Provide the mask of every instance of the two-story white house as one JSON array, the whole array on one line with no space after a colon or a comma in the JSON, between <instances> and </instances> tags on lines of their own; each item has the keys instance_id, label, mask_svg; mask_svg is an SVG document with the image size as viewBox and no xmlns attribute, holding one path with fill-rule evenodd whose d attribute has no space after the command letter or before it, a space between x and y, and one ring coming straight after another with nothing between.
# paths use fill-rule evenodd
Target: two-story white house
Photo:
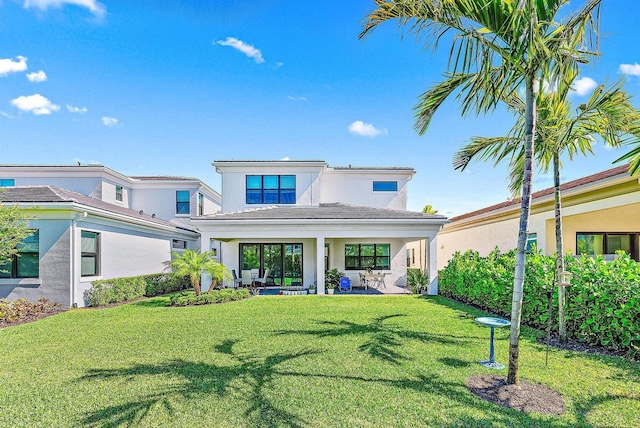
<instances>
[{"instance_id":1,"label":"two-story white house","mask_svg":"<svg viewBox=\"0 0 640 428\"><path fill-rule=\"evenodd\" d=\"M407 211L407 185L415 173L415 169L392 167L386 168L330 167L325 161L249 161L221 160L212 164L222 177L222 210L216 214L194 216L190 222L200 230L202 251L214 249L219 260L232 270L257 269L261 277L268 268L267 286L289 283L307 288L315 282L321 295L325 292L324 270L335 268L346 273L354 285L359 283L359 274L369 270L385 273L385 283L402 286L406 285L406 243L426 238L432 244L428 262L431 281L430 293L437 293L437 253L436 234L447 221L446 217Z\"/></svg>"},{"instance_id":2,"label":"two-story white house","mask_svg":"<svg viewBox=\"0 0 640 428\"><path fill-rule=\"evenodd\" d=\"M16 204L25 210L29 226L35 232L20 249L20 256L0 268L0 298L37 300L41 296L65 306L85 306L85 292L94 280L162 272L173 251L200 248L200 235L189 222L190 217L215 213L221 209L221 195L196 178L159 176L151 177L128 177L101 165L69 166L0 165L0 201L4 204Z\"/></svg>"}]
</instances>

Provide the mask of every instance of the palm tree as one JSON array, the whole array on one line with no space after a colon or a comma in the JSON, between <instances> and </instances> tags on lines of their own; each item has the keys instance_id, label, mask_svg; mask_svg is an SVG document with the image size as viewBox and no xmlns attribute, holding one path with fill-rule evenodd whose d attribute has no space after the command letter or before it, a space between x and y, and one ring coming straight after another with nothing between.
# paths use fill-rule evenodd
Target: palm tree
<instances>
[{"instance_id":1,"label":"palm tree","mask_svg":"<svg viewBox=\"0 0 640 428\"><path fill-rule=\"evenodd\" d=\"M568 98L570 86L575 78L570 81L562 83L554 90L539 92L537 102L538 108L536 142L536 161L543 174L553 168L554 186L556 253L556 267L558 274L559 335L561 342L566 343L567 337L564 308L564 287L560 282L560 273L565 271L563 242L560 185L560 158L565 153L571 161L576 154L593 154L592 146L598 135L608 146L617 147L630 142L640 140L632 135L634 128L640 121L640 111L632 106L630 96L622 89L625 81L621 80L607 88L601 84L595 89L587 102L580 105L573 114ZM519 196L522 183L522 173L524 158L521 141L524 131L523 102L516 92L504 98L509 109L519 116L515 125L506 136L490 138L480 137L472 138L470 143L454 155L453 165L455 169L464 170L473 159L483 160L494 159L494 165L505 159L509 161L510 190L515 197Z\"/></svg>"},{"instance_id":2,"label":"palm tree","mask_svg":"<svg viewBox=\"0 0 640 428\"><path fill-rule=\"evenodd\" d=\"M512 304L508 384L518 384L519 339L525 265L527 232L531 198L532 166L537 108L536 98L540 81L548 80L549 76L565 76L569 70L577 70L579 64L588 62L593 53L590 49L597 44L596 32L600 0L587 0L584 5L566 16L562 24L555 20L559 10L569 0L521 0L515 1L489 0L374 0L377 8L366 17L361 37L367 35L384 22L397 19L401 26L408 25L417 37L426 36L427 46L437 47L439 41L451 32L455 32L450 53L450 65L445 81L436 85L422 95L416 108L416 130L424 135L436 109L455 91L462 102L462 114L487 112L495 108L505 94L513 93L524 84L525 90L525 124L523 184ZM480 79L470 79L474 74Z\"/></svg>"},{"instance_id":3,"label":"palm tree","mask_svg":"<svg viewBox=\"0 0 640 428\"><path fill-rule=\"evenodd\" d=\"M197 295L201 295L201 278L203 273L211 276L212 280L209 290L211 291L215 286L217 282L222 282L224 279L231 280L232 276L228 269L222 264L213 259L213 253L209 251L203 253L196 251L185 249L182 255L176 252L172 253L173 259L166 264L172 269L174 275L181 276L189 276L191 284Z\"/></svg>"}]
</instances>

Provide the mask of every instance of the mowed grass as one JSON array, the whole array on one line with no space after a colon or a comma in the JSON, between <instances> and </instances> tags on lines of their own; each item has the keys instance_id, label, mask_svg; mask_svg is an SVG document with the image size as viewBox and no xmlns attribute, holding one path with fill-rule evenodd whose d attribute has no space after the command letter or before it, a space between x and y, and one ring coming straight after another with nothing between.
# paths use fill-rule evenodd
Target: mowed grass
<instances>
[{"instance_id":1,"label":"mowed grass","mask_svg":"<svg viewBox=\"0 0 640 428\"><path fill-rule=\"evenodd\" d=\"M477 427L523 426L640 427L640 367L623 359L552 350L545 368L545 348L535 343L536 331L523 329L521 344L521 379L553 387L563 395L568 412L560 416L528 415L488 403L468 392L464 381L472 375L507 372L485 369L476 362L487 358L489 330L472 321L480 312L439 297L395 296L263 296L226 304L183 308L166 307L166 296L108 309L74 310L32 323L0 330L0 427L94 426L335 427L414 427L418 426ZM496 333L496 361L507 363L508 329Z\"/></svg>"}]
</instances>

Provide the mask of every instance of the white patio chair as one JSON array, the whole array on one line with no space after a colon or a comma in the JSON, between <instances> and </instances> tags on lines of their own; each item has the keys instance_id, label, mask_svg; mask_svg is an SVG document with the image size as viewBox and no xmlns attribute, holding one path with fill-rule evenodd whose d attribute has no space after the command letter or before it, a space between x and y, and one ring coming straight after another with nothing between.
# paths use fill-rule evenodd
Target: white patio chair
<instances>
[{"instance_id":1,"label":"white patio chair","mask_svg":"<svg viewBox=\"0 0 640 428\"><path fill-rule=\"evenodd\" d=\"M255 279L255 282L266 288L266 284L268 276L270 272L270 268L266 268L264 274L262 278L259 278Z\"/></svg>"},{"instance_id":2,"label":"white patio chair","mask_svg":"<svg viewBox=\"0 0 640 428\"><path fill-rule=\"evenodd\" d=\"M242 270L241 282L243 287L251 287L252 283L252 277L251 270Z\"/></svg>"},{"instance_id":3,"label":"white patio chair","mask_svg":"<svg viewBox=\"0 0 640 428\"><path fill-rule=\"evenodd\" d=\"M242 285L242 278L238 278L237 274L235 269L232 270L233 282L233 286L235 290L236 287L237 289L239 285Z\"/></svg>"}]
</instances>

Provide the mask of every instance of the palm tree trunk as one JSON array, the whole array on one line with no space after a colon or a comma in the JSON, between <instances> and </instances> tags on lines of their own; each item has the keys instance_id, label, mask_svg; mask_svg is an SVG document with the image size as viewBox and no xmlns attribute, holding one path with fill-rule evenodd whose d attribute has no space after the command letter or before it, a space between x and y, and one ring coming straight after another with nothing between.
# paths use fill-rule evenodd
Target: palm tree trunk
<instances>
[{"instance_id":1,"label":"palm tree trunk","mask_svg":"<svg viewBox=\"0 0 640 428\"><path fill-rule=\"evenodd\" d=\"M560 275L565 269L563 244L560 187L559 154L555 153L553 158L554 178L555 219L556 249L556 266L558 286L558 316L560 343L567 343L567 336L565 316L565 293L564 284L561 283Z\"/></svg>"},{"instance_id":2,"label":"palm tree trunk","mask_svg":"<svg viewBox=\"0 0 640 428\"><path fill-rule=\"evenodd\" d=\"M519 385L518 371L519 351L519 340L523 295L526 255L526 247L531 200L531 189L533 174L533 163L536 116L536 95L538 82L536 76L527 76L526 82L525 115L525 160L520 217L513 291L512 303L509 360L507 383Z\"/></svg>"}]
</instances>

